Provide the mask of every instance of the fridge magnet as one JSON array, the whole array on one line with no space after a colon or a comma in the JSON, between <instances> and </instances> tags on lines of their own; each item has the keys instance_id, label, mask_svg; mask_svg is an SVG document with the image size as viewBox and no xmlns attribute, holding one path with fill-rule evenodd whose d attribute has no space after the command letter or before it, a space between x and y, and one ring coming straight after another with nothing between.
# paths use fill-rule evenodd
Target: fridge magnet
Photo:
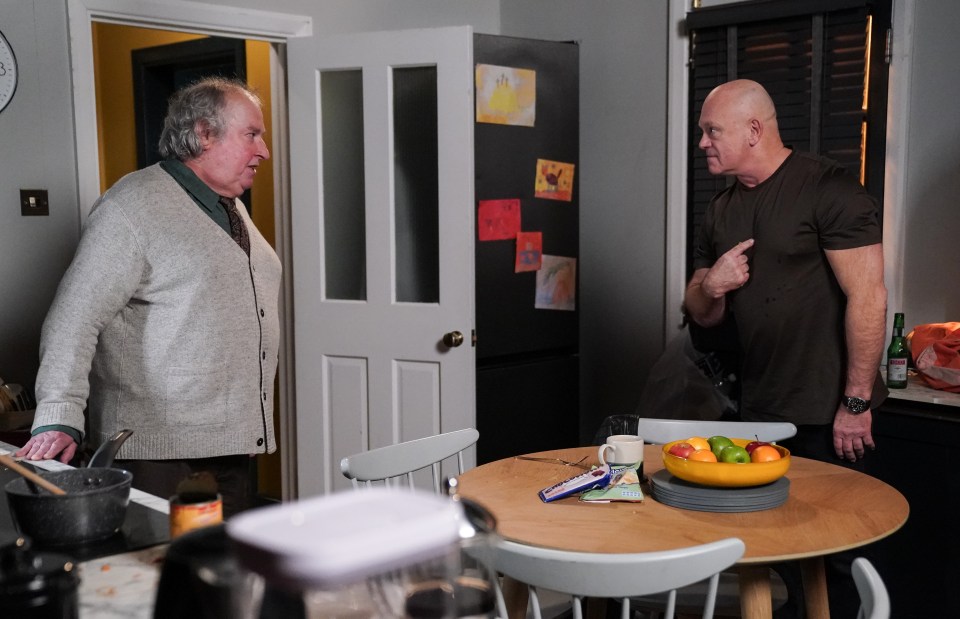
<instances>
[{"instance_id":1,"label":"fridge magnet","mask_svg":"<svg viewBox=\"0 0 960 619\"><path fill-rule=\"evenodd\" d=\"M476 122L533 127L535 122L536 92L536 72L532 70L477 63L475 72L476 112Z\"/></svg>"},{"instance_id":2,"label":"fridge magnet","mask_svg":"<svg viewBox=\"0 0 960 619\"><path fill-rule=\"evenodd\" d=\"M542 241L542 232L518 232L516 239L516 249L515 272L538 271L541 267Z\"/></svg>"},{"instance_id":3,"label":"fridge magnet","mask_svg":"<svg viewBox=\"0 0 960 619\"><path fill-rule=\"evenodd\" d=\"M479 240L483 241L515 239L520 229L521 221L520 199L501 199L499 200L479 200L477 229Z\"/></svg>"},{"instance_id":4,"label":"fridge magnet","mask_svg":"<svg viewBox=\"0 0 960 619\"><path fill-rule=\"evenodd\" d=\"M535 183L535 197L563 201L571 201L574 176L574 164L538 159L537 164Z\"/></svg>"},{"instance_id":5,"label":"fridge magnet","mask_svg":"<svg viewBox=\"0 0 960 619\"><path fill-rule=\"evenodd\" d=\"M576 269L576 258L555 256L543 254L541 268L537 272L536 283L535 309L541 309L571 311L575 311Z\"/></svg>"}]
</instances>

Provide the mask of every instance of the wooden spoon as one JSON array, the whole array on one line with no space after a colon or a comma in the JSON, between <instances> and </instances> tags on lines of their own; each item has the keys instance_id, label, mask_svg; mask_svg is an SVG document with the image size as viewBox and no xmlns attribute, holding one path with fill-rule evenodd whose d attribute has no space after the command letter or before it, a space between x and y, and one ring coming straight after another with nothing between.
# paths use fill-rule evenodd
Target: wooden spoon
<instances>
[{"instance_id":1,"label":"wooden spoon","mask_svg":"<svg viewBox=\"0 0 960 619\"><path fill-rule=\"evenodd\" d=\"M0 454L0 463L14 471L43 488L56 495L64 495L67 493L62 489L39 475L29 470L18 463L8 455Z\"/></svg>"}]
</instances>

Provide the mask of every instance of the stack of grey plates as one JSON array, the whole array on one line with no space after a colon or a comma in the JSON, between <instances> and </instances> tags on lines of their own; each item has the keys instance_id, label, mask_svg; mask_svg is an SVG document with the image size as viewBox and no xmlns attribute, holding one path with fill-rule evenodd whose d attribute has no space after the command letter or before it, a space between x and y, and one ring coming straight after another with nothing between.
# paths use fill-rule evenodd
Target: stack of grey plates
<instances>
[{"instance_id":1,"label":"stack of grey plates","mask_svg":"<svg viewBox=\"0 0 960 619\"><path fill-rule=\"evenodd\" d=\"M765 485L749 487L711 487L685 481L674 476L665 468L653 474L650 478L653 498L659 502L675 507L689 510L733 513L765 510L777 507L785 502L788 498L790 482L788 478L784 477Z\"/></svg>"}]
</instances>

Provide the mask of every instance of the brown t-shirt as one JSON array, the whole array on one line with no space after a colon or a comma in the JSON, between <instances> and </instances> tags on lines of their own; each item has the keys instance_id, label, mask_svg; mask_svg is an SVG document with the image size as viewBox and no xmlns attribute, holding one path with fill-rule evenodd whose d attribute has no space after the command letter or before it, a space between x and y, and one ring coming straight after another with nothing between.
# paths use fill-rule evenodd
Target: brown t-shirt
<instances>
[{"instance_id":1,"label":"brown t-shirt","mask_svg":"<svg viewBox=\"0 0 960 619\"><path fill-rule=\"evenodd\" d=\"M768 421L779 420L802 424L824 424L832 421L845 385L845 357L844 314L846 301L823 250L851 249L881 242L882 227L877 203L852 175L828 159L794 151L771 177L751 189L737 182L715 196L706 213L694 255L694 269L709 268L722 255L744 239L755 238L755 245L748 251L750 278L745 286L726 297L738 327L743 362L741 369L741 415L744 420ZM874 399L882 399L882 395L875 388Z\"/></svg>"}]
</instances>

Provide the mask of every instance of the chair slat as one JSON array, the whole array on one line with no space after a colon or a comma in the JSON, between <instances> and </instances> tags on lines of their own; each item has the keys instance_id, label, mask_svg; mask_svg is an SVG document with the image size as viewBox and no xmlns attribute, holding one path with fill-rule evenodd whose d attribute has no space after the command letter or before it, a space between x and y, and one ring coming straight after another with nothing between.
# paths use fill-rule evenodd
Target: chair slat
<instances>
[{"instance_id":1,"label":"chair slat","mask_svg":"<svg viewBox=\"0 0 960 619\"><path fill-rule=\"evenodd\" d=\"M745 546L737 537L677 550L643 553L584 553L536 547L503 540L497 543L494 553L494 566L503 574L529 586L532 613L539 616L539 600L537 587L571 595L574 617L582 617L581 599L587 597L623 599L622 617L629 617L631 597L667 592L666 617L673 617L676 606L676 589L709 578L712 583L704 607L704 618L712 617L717 574L732 565L744 554Z\"/></svg>"}]
</instances>

